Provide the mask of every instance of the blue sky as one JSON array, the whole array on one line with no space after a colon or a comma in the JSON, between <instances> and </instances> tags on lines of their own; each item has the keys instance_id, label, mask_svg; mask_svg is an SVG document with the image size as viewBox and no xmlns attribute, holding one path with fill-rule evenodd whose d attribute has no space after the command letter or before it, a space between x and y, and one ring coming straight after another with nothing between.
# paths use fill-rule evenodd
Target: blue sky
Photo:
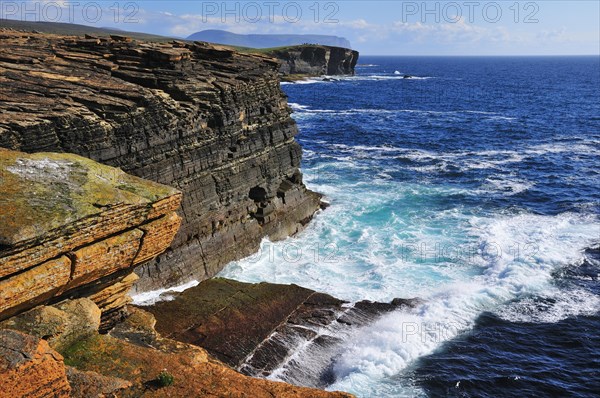
<instances>
[{"instance_id":1,"label":"blue sky","mask_svg":"<svg viewBox=\"0 0 600 398\"><path fill-rule=\"evenodd\" d=\"M21 2L0 0L0 17L19 19L74 22L97 26L108 26L128 30L182 37L203 29L223 29L238 33L312 33L338 35L348 38L355 49L366 55L513 55L600 54L600 1L514 1L357 1L278 1L274 0L242 1L173 1L161 0L128 1L46 0Z\"/></svg>"}]
</instances>

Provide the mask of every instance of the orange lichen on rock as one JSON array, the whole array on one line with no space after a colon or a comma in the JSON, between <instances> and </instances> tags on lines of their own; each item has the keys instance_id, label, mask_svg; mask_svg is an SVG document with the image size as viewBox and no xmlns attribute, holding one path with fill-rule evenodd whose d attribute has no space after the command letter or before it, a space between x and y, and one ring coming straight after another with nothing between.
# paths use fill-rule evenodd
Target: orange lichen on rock
<instances>
[{"instance_id":1,"label":"orange lichen on rock","mask_svg":"<svg viewBox=\"0 0 600 398\"><path fill-rule=\"evenodd\" d=\"M71 388L67 380L63 357L51 348L46 341L11 330L0 330L0 398L14 398L18 397L41 398L50 397L61 398L70 396Z\"/></svg>"},{"instance_id":2,"label":"orange lichen on rock","mask_svg":"<svg viewBox=\"0 0 600 398\"><path fill-rule=\"evenodd\" d=\"M153 258L164 250L164 243L173 239L181 224L181 218L175 213L171 213L171 214L160 219L141 226L139 229L144 231L144 235L141 247L135 258L135 263L141 263Z\"/></svg>"},{"instance_id":3,"label":"orange lichen on rock","mask_svg":"<svg viewBox=\"0 0 600 398\"><path fill-rule=\"evenodd\" d=\"M20 310L24 308L30 308L50 298L63 289L69 281L70 275L71 260L65 256L62 256L57 259L48 261L41 264L32 269L0 281L0 312L4 317L12 315Z\"/></svg>"},{"instance_id":4,"label":"orange lichen on rock","mask_svg":"<svg viewBox=\"0 0 600 398\"><path fill-rule=\"evenodd\" d=\"M76 287L94 281L119 270L131 266L141 246L141 241L143 234L142 230L135 229L98 242L97 242L73 252L72 256L73 262L73 271L71 280L69 284L69 288Z\"/></svg>"},{"instance_id":5,"label":"orange lichen on rock","mask_svg":"<svg viewBox=\"0 0 600 398\"><path fill-rule=\"evenodd\" d=\"M153 326L155 322L151 315L139 309L133 309L132 316L120 325L108 335L98 335L82 341L64 351L65 363L82 371L91 371L100 373L108 377L128 380L133 386L118 393L120 397L208 397L301 398L352 398L351 394L340 392L330 392L245 376L209 356L204 349L190 345L163 338L154 331ZM156 378L163 370L174 376L174 384L167 386L160 386Z\"/></svg>"},{"instance_id":6,"label":"orange lichen on rock","mask_svg":"<svg viewBox=\"0 0 600 398\"><path fill-rule=\"evenodd\" d=\"M172 188L129 175L118 169L99 164L89 159L70 154L41 153L31 154L0 149L0 266L0 320L63 295L71 297L92 296L102 297L97 304L111 303L109 310L116 310L115 303L127 304L125 285L113 290L121 296L110 300L99 292L122 280L128 274L133 273L133 267L153 258L168 248L179 227L180 219L176 213L181 201L181 193Z\"/></svg>"}]
</instances>

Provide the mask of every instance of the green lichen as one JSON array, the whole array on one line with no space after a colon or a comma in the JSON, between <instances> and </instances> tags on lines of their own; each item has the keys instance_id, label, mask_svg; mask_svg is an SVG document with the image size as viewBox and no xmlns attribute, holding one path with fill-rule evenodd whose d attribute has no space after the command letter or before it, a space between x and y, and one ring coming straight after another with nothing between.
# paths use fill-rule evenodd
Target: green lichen
<instances>
[{"instance_id":1,"label":"green lichen","mask_svg":"<svg viewBox=\"0 0 600 398\"><path fill-rule=\"evenodd\" d=\"M14 246L20 242L42 237L50 232L79 220L100 214L104 208L119 205L127 205L150 208L152 203L177 193L176 189L128 175L119 169L100 164L84 157L71 154L43 153L28 154L0 149L0 238L0 245Z\"/></svg>"},{"instance_id":2,"label":"green lichen","mask_svg":"<svg viewBox=\"0 0 600 398\"><path fill-rule=\"evenodd\" d=\"M67 348L61 351L60 354L63 355L65 365L71 366L80 369L85 369L91 365L103 363L108 355L107 354L106 350L97 348L102 346L102 337L99 335L95 335L85 339L79 340Z\"/></svg>"}]
</instances>

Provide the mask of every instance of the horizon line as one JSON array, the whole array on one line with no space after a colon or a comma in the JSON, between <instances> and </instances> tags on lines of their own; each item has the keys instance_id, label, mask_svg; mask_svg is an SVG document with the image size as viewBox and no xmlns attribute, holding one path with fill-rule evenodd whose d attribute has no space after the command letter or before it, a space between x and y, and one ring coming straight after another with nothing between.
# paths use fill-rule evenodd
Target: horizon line
<instances>
[{"instance_id":1,"label":"horizon line","mask_svg":"<svg viewBox=\"0 0 600 398\"><path fill-rule=\"evenodd\" d=\"M374 57L399 56L424 57L600 57L600 53L594 54L484 54L480 55L470 54L403 54L364 54L359 51L359 56L370 56Z\"/></svg>"}]
</instances>

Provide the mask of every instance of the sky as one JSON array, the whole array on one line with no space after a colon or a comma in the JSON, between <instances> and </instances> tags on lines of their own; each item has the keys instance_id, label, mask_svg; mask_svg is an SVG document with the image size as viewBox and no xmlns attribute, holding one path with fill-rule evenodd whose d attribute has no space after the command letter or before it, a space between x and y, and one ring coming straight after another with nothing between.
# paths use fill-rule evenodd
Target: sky
<instances>
[{"instance_id":1,"label":"sky","mask_svg":"<svg viewBox=\"0 0 600 398\"><path fill-rule=\"evenodd\" d=\"M0 18L76 23L185 38L192 33L207 29L220 29L242 34L253 33L271 33L324 34L345 37L364 55L561 55L600 54L600 1L543 0L539 1L387 1L348 0L336 1L291 1L263 0L251 1L145 0L137 1L105 0L28 0L16 1L0 0Z\"/></svg>"}]
</instances>

